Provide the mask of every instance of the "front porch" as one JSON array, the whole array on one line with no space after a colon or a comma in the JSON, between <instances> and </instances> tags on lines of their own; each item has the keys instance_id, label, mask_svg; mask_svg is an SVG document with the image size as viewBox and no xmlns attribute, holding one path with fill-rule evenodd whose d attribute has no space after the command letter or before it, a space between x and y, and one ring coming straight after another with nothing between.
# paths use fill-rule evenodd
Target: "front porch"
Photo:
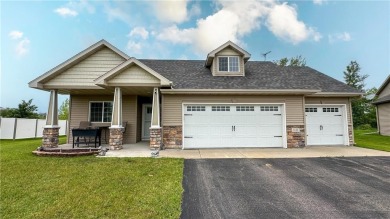
<instances>
[{"instance_id":1,"label":"front porch","mask_svg":"<svg viewBox=\"0 0 390 219\"><path fill-rule=\"evenodd\" d=\"M151 152L153 151L149 146L149 141L142 141L132 144L123 144L121 150L108 150L105 155L105 157L151 157ZM58 148L67 149L72 149L72 144L63 144L58 146L60 147ZM84 145L86 146L81 146L78 148L94 148L93 144L92 146ZM102 148L109 148L109 144L101 144Z\"/></svg>"}]
</instances>

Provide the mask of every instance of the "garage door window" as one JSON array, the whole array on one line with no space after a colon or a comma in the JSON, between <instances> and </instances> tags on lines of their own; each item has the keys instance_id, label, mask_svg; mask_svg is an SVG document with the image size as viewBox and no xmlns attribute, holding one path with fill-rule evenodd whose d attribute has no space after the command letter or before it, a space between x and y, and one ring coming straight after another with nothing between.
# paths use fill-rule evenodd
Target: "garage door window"
<instances>
[{"instance_id":1,"label":"garage door window","mask_svg":"<svg viewBox=\"0 0 390 219\"><path fill-rule=\"evenodd\" d=\"M205 106L187 106L187 111L205 111Z\"/></svg>"},{"instance_id":2,"label":"garage door window","mask_svg":"<svg viewBox=\"0 0 390 219\"><path fill-rule=\"evenodd\" d=\"M323 112L339 112L339 109L337 108L323 108Z\"/></svg>"},{"instance_id":3,"label":"garage door window","mask_svg":"<svg viewBox=\"0 0 390 219\"><path fill-rule=\"evenodd\" d=\"M236 111L254 111L254 106L236 106Z\"/></svg>"},{"instance_id":4,"label":"garage door window","mask_svg":"<svg viewBox=\"0 0 390 219\"><path fill-rule=\"evenodd\" d=\"M278 106L261 106L260 109L260 111L278 111Z\"/></svg>"},{"instance_id":5,"label":"garage door window","mask_svg":"<svg viewBox=\"0 0 390 219\"><path fill-rule=\"evenodd\" d=\"M212 106L212 111L230 111L230 106Z\"/></svg>"},{"instance_id":6,"label":"garage door window","mask_svg":"<svg viewBox=\"0 0 390 219\"><path fill-rule=\"evenodd\" d=\"M305 112L317 112L317 108L305 108Z\"/></svg>"}]
</instances>

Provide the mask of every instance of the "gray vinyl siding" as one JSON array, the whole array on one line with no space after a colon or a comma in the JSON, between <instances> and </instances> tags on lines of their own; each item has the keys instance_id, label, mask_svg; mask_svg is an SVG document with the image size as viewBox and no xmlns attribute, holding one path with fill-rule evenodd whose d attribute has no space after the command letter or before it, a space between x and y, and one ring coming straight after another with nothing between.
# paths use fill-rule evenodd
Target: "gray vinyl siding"
<instances>
[{"instance_id":1,"label":"gray vinyl siding","mask_svg":"<svg viewBox=\"0 0 390 219\"><path fill-rule=\"evenodd\" d=\"M72 141L72 136L71 129L79 127L80 121L88 121L89 117L89 105L90 101L113 101L113 96L107 95L71 95L70 113L69 120L69 129L68 142L71 143ZM132 143L136 143L137 123L137 111L136 96L123 96L122 103L122 115L123 121L128 121L125 134L124 135L124 143L127 144ZM102 123L94 123L91 125L98 125ZM106 124L111 124L109 123L103 123ZM104 136L101 137L104 139ZM109 136L109 134L106 135Z\"/></svg>"},{"instance_id":2,"label":"gray vinyl siding","mask_svg":"<svg viewBox=\"0 0 390 219\"><path fill-rule=\"evenodd\" d=\"M379 131L381 135L385 135L390 136L390 103L385 103L377 106L378 108L378 118L379 122L378 127L379 125Z\"/></svg>"},{"instance_id":3,"label":"gray vinyl siding","mask_svg":"<svg viewBox=\"0 0 390 219\"><path fill-rule=\"evenodd\" d=\"M248 96L240 95L231 96L213 95L168 95L164 94L162 101L162 126L171 126L182 125L182 103L230 103L234 104L239 103L286 103L286 119L287 125L304 125L304 117L303 106L304 100L303 96L260 96L246 95Z\"/></svg>"},{"instance_id":4,"label":"gray vinyl siding","mask_svg":"<svg viewBox=\"0 0 390 219\"><path fill-rule=\"evenodd\" d=\"M378 98L384 97L385 96L390 95L390 84L389 82L383 90L382 90L378 96Z\"/></svg>"},{"instance_id":5,"label":"gray vinyl siding","mask_svg":"<svg viewBox=\"0 0 390 219\"><path fill-rule=\"evenodd\" d=\"M94 81L95 79L122 63L125 59L110 49L105 47L91 55L63 72L57 76L45 83L45 85L54 86L95 86Z\"/></svg>"},{"instance_id":6,"label":"gray vinyl siding","mask_svg":"<svg viewBox=\"0 0 390 219\"><path fill-rule=\"evenodd\" d=\"M305 102L305 104L319 104L317 105L326 104L336 104L334 105L341 104L345 104L347 108L347 115L348 125L352 125L352 111L350 102L348 97L306 97Z\"/></svg>"}]
</instances>

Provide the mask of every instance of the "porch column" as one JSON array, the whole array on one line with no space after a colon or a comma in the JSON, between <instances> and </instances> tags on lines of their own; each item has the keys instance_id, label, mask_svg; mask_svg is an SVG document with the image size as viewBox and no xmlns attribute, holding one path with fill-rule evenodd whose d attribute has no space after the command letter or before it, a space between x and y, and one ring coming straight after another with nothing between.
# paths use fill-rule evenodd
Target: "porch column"
<instances>
[{"instance_id":1,"label":"porch column","mask_svg":"<svg viewBox=\"0 0 390 219\"><path fill-rule=\"evenodd\" d=\"M123 137L122 116L122 93L120 87L115 87L114 99L113 104L112 118L111 122L110 133L109 146L111 150L119 150L123 148Z\"/></svg>"},{"instance_id":2,"label":"porch column","mask_svg":"<svg viewBox=\"0 0 390 219\"><path fill-rule=\"evenodd\" d=\"M46 117L46 124L44 127L42 141L42 146L45 147L58 147L59 139L59 135L58 116L58 91L56 90L51 90L50 92L50 96L48 109Z\"/></svg>"},{"instance_id":3,"label":"porch column","mask_svg":"<svg viewBox=\"0 0 390 219\"><path fill-rule=\"evenodd\" d=\"M158 88L154 88L153 94L152 111L151 121L150 134L150 148L153 149L160 149L162 145L162 130L160 126L160 113L159 94L159 90Z\"/></svg>"}]
</instances>

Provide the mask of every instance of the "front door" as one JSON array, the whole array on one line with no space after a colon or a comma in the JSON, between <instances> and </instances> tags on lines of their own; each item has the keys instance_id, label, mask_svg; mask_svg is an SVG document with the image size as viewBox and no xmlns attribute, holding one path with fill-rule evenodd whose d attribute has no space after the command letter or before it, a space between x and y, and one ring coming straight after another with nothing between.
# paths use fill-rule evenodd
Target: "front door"
<instances>
[{"instance_id":1,"label":"front door","mask_svg":"<svg viewBox=\"0 0 390 219\"><path fill-rule=\"evenodd\" d=\"M150 104L143 104L142 117L142 140L149 140L150 138L150 131L151 123L152 109L152 105Z\"/></svg>"}]
</instances>

